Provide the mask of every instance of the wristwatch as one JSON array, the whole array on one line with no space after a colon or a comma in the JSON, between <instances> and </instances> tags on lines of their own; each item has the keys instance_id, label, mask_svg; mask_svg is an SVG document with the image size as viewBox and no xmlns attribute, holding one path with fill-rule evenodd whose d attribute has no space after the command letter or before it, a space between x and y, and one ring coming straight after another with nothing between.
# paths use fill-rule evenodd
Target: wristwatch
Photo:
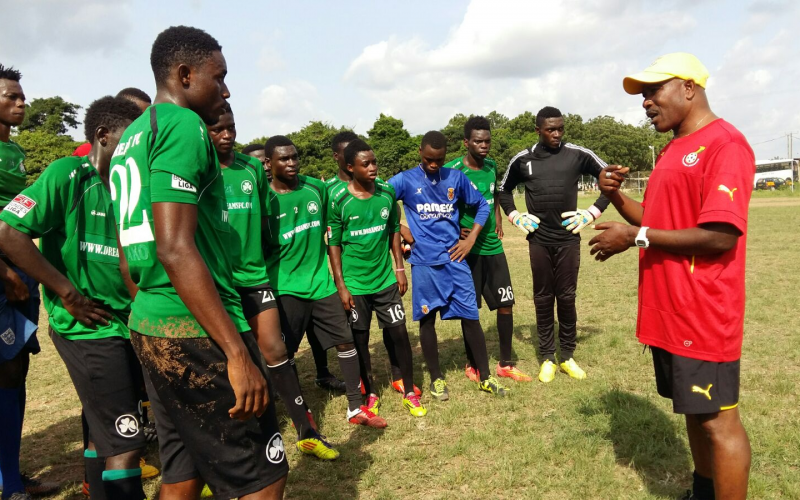
<instances>
[{"instance_id":1,"label":"wristwatch","mask_svg":"<svg viewBox=\"0 0 800 500\"><path fill-rule=\"evenodd\" d=\"M635 243L637 247L644 249L648 248L650 243L646 235L646 233L649 228L647 227L641 227L635 239Z\"/></svg>"}]
</instances>

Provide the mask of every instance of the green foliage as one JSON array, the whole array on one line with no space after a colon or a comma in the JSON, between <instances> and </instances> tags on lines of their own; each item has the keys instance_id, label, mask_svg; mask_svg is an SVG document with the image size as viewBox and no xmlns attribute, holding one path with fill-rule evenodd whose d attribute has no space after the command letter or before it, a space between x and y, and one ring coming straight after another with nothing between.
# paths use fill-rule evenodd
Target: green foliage
<instances>
[{"instance_id":1,"label":"green foliage","mask_svg":"<svg viewBox=\"0 0 800 500\"><path fill-rule=\"evenodd\" d=\"M69 129L76 128L80 123L77 117L77 113L81 106L66 101L58 95L54 97L33 99L30 103L26 105L26 114L25 119L18 129L21 131L42 131L53 135L66 134Z\"/></svg>"},{"instance_id":2,"label":"green foliage","mask_svg":"<svg viewBox=\"0 0 800 500\"><path fill-rule=\"evenodd\" d=\"M297 132L292 132L286 136L294 142L300 157L300 173L313 177L327 179L337 174L338 166L332 157L331 143L334 136L341 131L346 130L346 127L336 128L329 124L317 121L310 123Z\"/></svg>"},{"instance_id":3,"label":"green foliage","mask_svg":"<svg viewBox=\"0 0 800 500\"><path fill-rule=\"evenodd\" d=\"M381 178L387 179L399 172L419 164L418 152L419 148L419 140L412 138L409 132L405 130L403 121L383 114L381 114L368 132L369 142L377 157Z\"/></svg>"},{"instance_id":4,"label":"green foliage","mask_svg":"<svg viewBox=\"0 0 800 500\"><path fill-rule=\"evenodd\" d=\"M13 138L26 152L25 166L27 171L27 181L28 185L32 184L49 164L58 159L71 155L75 148L81 144L68 136L49 133L43 130L23 130Z\"/></svg>"}]
</instances>

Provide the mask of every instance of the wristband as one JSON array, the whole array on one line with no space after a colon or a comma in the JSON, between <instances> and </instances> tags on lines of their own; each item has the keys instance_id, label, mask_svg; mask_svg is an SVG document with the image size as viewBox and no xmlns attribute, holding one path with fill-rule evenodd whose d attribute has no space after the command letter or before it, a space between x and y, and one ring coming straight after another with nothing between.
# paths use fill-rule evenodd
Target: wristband
<instances>
[{"instance_id":1,"label":"wristband","mask_svg":"<svg viewBox=\"0 0 800 500\"><path fill-rule=\"evenodd\" d=\"M397 268L396 267L395 272L405 272L405 268Z\"/></svg>"}]
</instances>

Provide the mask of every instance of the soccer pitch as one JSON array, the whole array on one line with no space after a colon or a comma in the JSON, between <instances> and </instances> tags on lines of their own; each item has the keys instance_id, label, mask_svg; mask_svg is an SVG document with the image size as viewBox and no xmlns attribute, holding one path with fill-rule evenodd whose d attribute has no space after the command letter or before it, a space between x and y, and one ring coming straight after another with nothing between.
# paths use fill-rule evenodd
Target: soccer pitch
<instances>
[{"instance_id":1,"label":"soccer pitch","mask_svg":"<svg viewBox=\"0 0 800 500\"><path fill-rule=\"evenodd\" d=\"M409 321L417 385L424 389L423 402L430 412L427 417L414 419L402 408L400 395L391 391L388 359L375 320L372 331L373 364L377 383L382 391L381 413L390 424L384 431L352 426L345 421L346 397L332 397L314 386L314 364L306 343L296 359L305 396L325 436L342 454L336 462L324 463L295 451L296 437L280 401L277 406L291 467L285 497L306 499L395 498L566 498L605 499L676 498L690 487L692 466L683 419L671 413L671 404L656 394L651 359L634 337L638 281L637 252L633 249L602 264L591 259L587 243L594 231L584 229L578 293L578 347L575 357L588 374L586 381L574 381L561 372L551 384L507 382L513 394L502 400L481 392L464 377L464 347L458 322L437 322L441 362L452 395L449 402L434 401L427 392L429 380L418 341L418 324ZM800 498L800 365L799 318L800 196L789 193L756 193L751 203L747 257L747 307L743 353L740 409L753 449L749 498ZM39 479L65 481L58 499L79 498L83 471L80 405L65 368L48 337L46 314L42 311L39 336L43 352L32 358L28 384L28 401L22 447L22 471ZM535 376L537 372L535 317L527 245L521 233L506 222L504 244L511 270L517 304L514 309L514 352L519 368ZM483 308L481 318L493 369L499 354L494 314ZM146 480L145 491L154 499L160 479ZM150 445L147 461L159 467L156 446ZM612 206L602 220L621 220ZM579 207L589 206L595 197L580 196ZM339 372L334 353L329 353L331 370ZM404 297L408 312L412 295Z\"/></svg>"}]
</instances>

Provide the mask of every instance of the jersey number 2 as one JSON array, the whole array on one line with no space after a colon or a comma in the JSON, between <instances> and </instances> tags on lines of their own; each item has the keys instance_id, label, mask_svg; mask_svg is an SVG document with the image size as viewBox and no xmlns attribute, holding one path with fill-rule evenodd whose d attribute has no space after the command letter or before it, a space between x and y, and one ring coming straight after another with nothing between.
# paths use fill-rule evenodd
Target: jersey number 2
<instances>
[{"instance_id":1,"label":"jersey number 2","mask_svg":"<svg viewBox=\"0 0 800 500\"><path fill-rule=\"evenodd\" d=\"M137 209L141 192L141 179L138 167L133 158L126 158L125 166L117 165L113 167L110 177L110 187L112 200L116 201L119 197L119 236L121 245L125 247L133 244L149 242L154 240L154 238L146 210L141 210L142 223L136 226L131 226L131 218ZM119 190L114 180L114 173L119 177ZM128 186L128 171L130 175L130 186Z\"/></svg>"}]
</instances>

